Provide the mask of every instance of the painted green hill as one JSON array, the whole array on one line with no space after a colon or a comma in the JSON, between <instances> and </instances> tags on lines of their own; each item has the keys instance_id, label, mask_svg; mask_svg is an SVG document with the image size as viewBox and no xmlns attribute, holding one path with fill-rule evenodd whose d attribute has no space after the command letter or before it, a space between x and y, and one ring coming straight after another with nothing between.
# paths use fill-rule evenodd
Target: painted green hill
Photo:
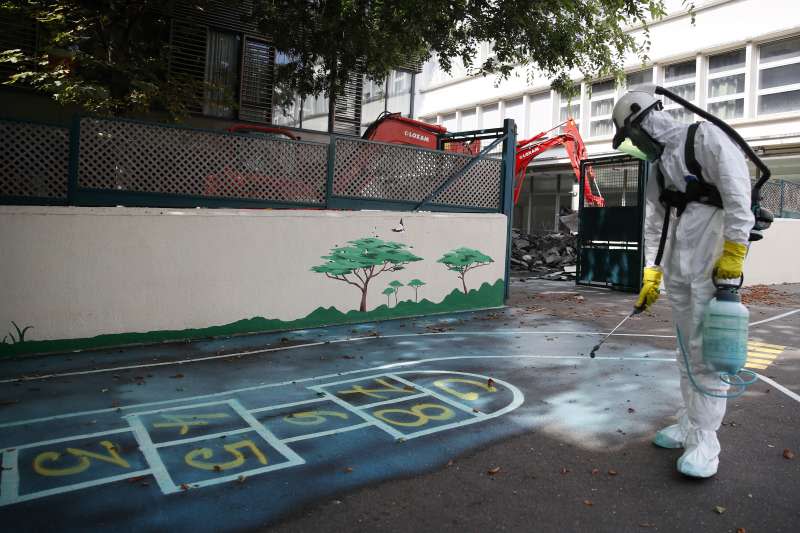
<instances>
[{"instance_id":1,"label":"painted green hill","mask_svg":"<svg viewBox=\"0 0 800 533\"><path fill-rule=\"evenodd\" d=\"M498 280L493 284L485 283L477 290L473 289L467 294L456 288L437 304L426 299L416 302L409 300L401 301L394 307L380 306L370 311L363 312L355 310L344 313L333 307L319 307L303 318L291 321L285 321L260 317L239 320L228 324L197 329L169 330L101 335L89 338L37 341L27 341L16 344L0 344L0 356L72 351L115 347L127 345L193 340L205 338L294 330L336 325L369 322L503 306L504 297L504 280Z\"/></svg>"}]
</instances>

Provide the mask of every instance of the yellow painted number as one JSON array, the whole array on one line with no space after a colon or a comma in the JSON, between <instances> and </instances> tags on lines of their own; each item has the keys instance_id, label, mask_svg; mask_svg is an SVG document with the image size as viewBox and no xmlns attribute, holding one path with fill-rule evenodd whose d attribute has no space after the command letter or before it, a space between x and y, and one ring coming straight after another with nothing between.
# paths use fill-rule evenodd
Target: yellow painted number
<instances>
[{"instance_id":1,"label":"yellow painted number","mask_svg":"<svg viewBox=\"0 0 800 533\"><path fill-rule=\"evenodd\" d=\"M306 411L293 413L284 417L285 421L293 424L302 425L315 425L323 423L328 417L335 417L343 419L349 419L348 415L344 413L335 411L326 411L322 410L318 411Z\"/></svg>"},{"instance_id":2,"label":"yellow painted number","mask_svg":"<svg viewBox=\"0 0 800 533\"><path fill-rule=\"evenodd\" d=\"M64 454L53 451L49 451L43 452L37 455L33 462L34 471L40 475L49 477L56 476L64 476L78 474L88 469L91 465L92 459L102 461L119 466L123 468L130 468L129 463L122 458L118 453L116 445L109 441L102 441L98 444L106 450L105 454L97 453L81 449L73 448L67 448L65 453L78 459L77 464L68 467L58 468L51 466L46 466L47 463L53 463L59 461Z\"/></svg>"},{"instance_id":3,"label":"yellow painted number","mask_svg":"<svg viewBox=\"0 0 800 533\"><path fill-rule=\"evenodd\" d=\"M479 398L479 394L475 392L462 392L450 387L451 383L458 383L478 387L492 394L498 390L495 387L481 381L459 378L449 378L435 381L434 386L460 399L468 401L474 401Z\"/></svg>"},{"instance_id":4,"label":"yellow painted number","mask_svg":"<svg viewBox=\"0 0 800 533\"><path fill-rule=\"evenodd\" d=\"M407 427L417 427L425 425L431 420L448 420L454 416L454 412L449 408L443 405L428 403L422 403L414 406L409 410L396 408L382 409L371 413L376 417L392 425ZM417 419L409 421L395 419L389 414L398 414L407 417L413 417ZM437 414L425 414L432 411L439 413Z\"/></svg>"},{"instance_id":5,"label":"yellow painted number","mask_svg":"<svg viewBox=\"0 0 800 533\"><path fill-rule=\"evenodd\" d=\"M360 385L354 385L352 389L340 391L337 393L342 395L349 394L363 394L367 396L379 399L385 399L389 398L385 394L393 393L406 394L411 394L417 392L412 388L406 389L392 384L383 379L376 379L375 382L383 386L380 388L365 388Z\"/></svg>"},{"instance_id":6,"label":"yellow painted number","mask_svg":"<svg viewBox=\"0 0 800 533\"><path fill-rule=\"evenodd\" d=\"M201 426L206 426L210 423L206 420L228 418L230 415L223 413L210 413L212 414L184 415L161 414L161 417L167 422L157 422L153 424L153 428L166 428L175 427L179 428L179 435L186 435L190 427Z\"/></svg>"},{"instance_id":7,"label":"yellow painted number","mask_svg":"<svg viewBox=\"0 0 800 533\"><path fill-rule=\"evenodd\" d=\"M231 461L219 463L208 462L214 455L214 451L209 448L201 448L193 450L185 455L185 460L186 464L198 469L213 471L223 471L239 467L245 463L246 458L240 449L247 449L251 451L260 464L265 465L268 463L267 457L257 447L251 440L243 440L238 442L224 445L224 449L234 457Z\"/></svg>"}]
</instances>

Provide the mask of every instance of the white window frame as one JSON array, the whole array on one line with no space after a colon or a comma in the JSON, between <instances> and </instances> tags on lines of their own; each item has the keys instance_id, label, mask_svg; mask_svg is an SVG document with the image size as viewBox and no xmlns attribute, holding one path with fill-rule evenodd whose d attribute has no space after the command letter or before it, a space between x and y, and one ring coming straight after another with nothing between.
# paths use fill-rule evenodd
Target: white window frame
<instances>
[{"instance_id":1,"label":"white window frame","mask_svg":"<svg viewBox=\"0 0 800 533\"><path fill-rule=\"evenodd\" d=\"M767 69L800 63L800 52L794 57L785 59L770 61L764 64L761 59L761 46L767 45L787 39L799 38L800 36L792 36L784 39L779 39L758 43L757 48L756 76L755 87L756 87L755 110L756 116L774 116L789 113L795 113L799 110L771 113L761 113L759 109L760 97L763 95L769 95L800 90L800 83L797 83L764 89L760 88L761 71Z\"/></svg>"},{"instance_id":2,"label":"white window frame","mask_svg":"<svg viewBox=\"0 0 800 533\"><path fill-rule=\"evenodd\" d=\"M694 83L694 98L688 101L702 108L700 101L701 92L697 89L703 86L701 82L700 75L702 69L699 64L699 55L692 59L688 58L682 60L674 61L661 65L660 71L661 77L661 85L670 91L672 87L677 87ZM695 63L695 69L692 81L688 78L672 81L666 81L666 71L668 67L679 64L693 62ZM684 109L681 105L666 98L663 101L663 111L669 111L675 109Z\"/></svg>"},{"instance_id":3,"label":"white window frame","mask_svg":"<svg viewBox=\"0 0 800 533\"><path fill-rule=\"evenodd\" d=\"M747 116L747 89L749 81L748 56L747 47L738 47L727 50L708 54L705 59L705 102L704 109L709 110L711 104L728 101L743 100L742 116L729 119L731 120L741 120ZM714 97L709 96L710 88L710 80L743 74L744 75L743 90L737 93ZM714 73L710 73L710 61L711 57L737 51L743 50L745 56L744 63L741 67L739 67Z\"/></svg>"},{"instance_id":4,"label":"white window frame","mask_svg":"<svg viewBox=\"0 0 800 533\"><path fill-rule=\"evenodd\" d=\"M613 107L619 97L619 88L614 79L609 79L594 82L588 85L591 92L588 101L588 111L589 115L588 124L588 138L595 139L611 138L614 134L613 121ZM600 115L594 115L592 112L592 103L609 99L612 100L611 112ZM612 130L609 134L595 135L592 134L592 127L595 122L605 121L606 120L611 121L612 125ZM614 86L610 92L605 92L597 96L591 88L591 86L609 82L610 80Z\"/></svg>"}]
</instances>

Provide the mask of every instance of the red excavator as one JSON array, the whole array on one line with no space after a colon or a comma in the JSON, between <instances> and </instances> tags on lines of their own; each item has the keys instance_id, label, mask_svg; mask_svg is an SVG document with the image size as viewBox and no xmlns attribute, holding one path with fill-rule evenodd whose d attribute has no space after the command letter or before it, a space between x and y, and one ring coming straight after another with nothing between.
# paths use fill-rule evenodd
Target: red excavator
<instances>
[{"instance_id":1,"label":"red excavator","mask_svg":"<svg viewBox=\"0 0 800 533\"><path fill-rule=\"evenodd\" d=\"M517 203L524 181L526 170L531 161L540 154L555 147L564 146L577 179L580 180L580 161L587 158L586 149L574 120L570 117L567 121L527 139L517 142L516 151L514 195L514 203ZM362 137L369 140L408 145L438 150L440 136L448 132L445 127L403 117L398 113L385 113L380 115L376 121L371 124ZM604 202L596 183L592 169L589 168L583 191L585 205L603 207ZM480 140L468 141L452 141L445 144L446 151L476 155L480 152ZM547 134L563 126L563 132L551 137ZM592 192L592 183L597 191L597 196Z\"/></svg>"}]
</instances>

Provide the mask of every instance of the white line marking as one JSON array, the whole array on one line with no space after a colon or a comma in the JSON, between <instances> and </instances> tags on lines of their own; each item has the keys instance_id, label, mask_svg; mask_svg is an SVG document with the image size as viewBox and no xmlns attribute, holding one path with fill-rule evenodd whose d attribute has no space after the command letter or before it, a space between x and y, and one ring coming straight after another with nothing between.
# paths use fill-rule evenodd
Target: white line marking
<instances>
[{"instance_id":1,"label":"white line marking","mask_svg":"<svg viewBox=\"0 0 800 533\"><path fill-rule=\"evenodd\" d=\"M123 433L131 433L132 431L130 427L125 427L123 428L116 429L93 433L64 437L48 440L31 443L27 443L22 445L11 447L17 449L24 449L53 444L78 440L90 439L91 438Z\"/></svg>"},{"instance_id":2,"label":"white line marking","mask_svg":"<svg viewBox=\"0 0 800 533\"><path fill-rule=\"evenodd\" d=\"M153 414L157 414L168 411L184 410L189 409L207 407L218 405L223 405L228 407L232 407L228 401L216 401L212 402L208 402L197 404L165 408L147 411L137 412L131 413L122 417L123 418L135 416L141 416Z\"/></svg>"},{"instance_id":3,"label":"white line marking","mask_svg":"<svg viewBox=\"0 0 800 533\"><path fill-rule=\"evenodd\" d=\"M235 435L248 432L253 432L253 428L249 427L204 435L200 435L184 439L180 439L164 442L152 443L156 449L169 446L185 444L205 440L207 440Z\"/></svg>"},{"instance_id":4,"label":"white line marking","mask_svg":"<svg viewBox=\"0 0 800 533\"><path fill-rule=\"evenodd\" d=\"M428 394L424 392L421 393L411 394L390 399L367 404L363 404L358 406L359 408L364 409L386 405L401 402L405 400L416 399L423 397L428 396ZM415 388L421 389L419 386Z\"/></svg>"},{"instance_id":5,"label":"white line marking","mask_svg":"<svg viewBox=\"0 0 800 533\"><path fill-rule=\"evenodd\" d=\"M282 442L250 413L235 399L230 399L231 406L263 439L280 453L281 453L288 462L285 467L305 464L306 461L290 448Z\"/></svg>"},{"instance_id":6,"label":"white line marking","mask_svg":"<svg viewBox=\"0 0 800 533\"><path fill-rule=\"evenodd\" d=\"M192 359L141 364L80 371L58 373L2 379L0 384L34 381L55 378L104 373L135 369L174 365L181 365L212 360L261 354L284 350L288 350L326 345L369 340L435 336L480 336L537 335L586 335L603 336L608 334L603 332L577 331L523 331L510 330L506 331L436 332L425 332L421 333L358 337L297 345L210 356ZM614 333L614 337L672 338L676 335L665 335L634 333Z\"/></svg>"},{"instance_id":7,"label":"white line marking","mask_svg":"<svg viewBox=\"0 0 800 533\"><path fill-rule=\"evenodd\" d=\"M2 472L0 472L0 506L6 505L14 502L18 500L19 480L18 451L16 450L4 451L2 455Z\"/></svg>"},{"instance_id":8,"label":"white line marking","mask_svg":"<svg viewBox=\"0 0 800 533\"><path fill-rule=\"evenodd\" d=\"M386 374L390 377L396 380L416 388L425 392L426 394L431 396L464 412L473 417L479 416L479 413L475 413L472 408L436 392L431 389L421 386L403 378L396 374Z\"/></svg>"},{"instance_id":9,"label":"white line marking","mask_svg":"<svg viewBox=\"0 0 800 533\"><path fill-rule=\"evenodd\" d=\"M798 313L800 313L800 309L796 309L770 318L755 322L749 324L751 327L770 322L776 320Z\"/></svg>"},{"instance_id":10,"label":"white line marking","mask_svg":"<svg viewBox=\"0 0 800 533\"><path fill-rule=\"evenodd\" d=\"M464 356L436 357L388 364L361 369L327 374L313 377L290 380L268 384L262 384L219 392L182 398L152 402L80 412L57 415L26 420L2 423L0 428L11 427L35 423L48 422L54 420L105 413L120 410L134 409L153 406L187 402L200 399L211 398L217 398L241 393L302 383L317 381L349 375L425 364L434 362L470 359L575 359L591 361L634 361L657 362L674 362L674 357L667 358L618 356L598 356L592 360L584 356L511 354L495 356Z\"/></svg>"},{"instance_id":11,"label":"white line marking","mask_svg":"<svg viewBox=\"0 0 800 533\"><path fill-rule=\"evenodd\" d=\"M324 398L316 398L312 399L275 405L252 409L248 409L250 413L258 413L273 410L283 409L284 408L310 404L323 402L326 401Z\"/></svg>"},{"instance_id":12,"label":"white line marking","mask_svg":"<svg viewBox=\"0 0 800 533\"><path fill-rule=\"evenodd\" d=\"M7 503L17 503L41 498L82 489L95 486L148 475L152 473L150 470L140 470L137 471L99 479L55 488L19 496L16 500Z\"/></svg>"},{"instance_id":13,"label":"white line marking","mask_svg":"<svg viewBox=\"0 0 800 533\"><path fill-rule=\"evenodd\" d=\"M153 475L161 490L165 494L176 492L179 490L173 481L162 460L157 450L153 444L145 427L139 418L134 416L127 419L134 433L140 449L151 469Z\"/></svg>"},{"instance_id":14,"label":"white line marking","mask_svg":"<svg viewBox=\"0 0 800 533\"><path fill-rule=\"evenodd\" d=\"M403 437L403 434L388 425L384 422L358 409L358 408L339 398L326 392L329 397L327 398L350 412L354 413L366 422L381 429L396 439ZM312 390L316 390L316 387L308 387ZM320 392L325 392L320 386L319 388Z\"/></svg>"},{"instance_id":15,"label":"white line marking","mask_svg":"<svg viewBox=\"0 0 800 533\"><path fill-rule=\"evenodd\" d=\"M800 395L783 386L771 379L760 374L756 374L760 380L765 382L777 389L796 401L800 402Z\"/></svg>"},{"instance_id":16,"label":"white line marking","mask_svg":"<svg viewBox=\"0 0 800 533\"><path fill-rule=\"evenodd\" d=\"M335 434L342 433L365 428L375 425L370 422L366 422L358 424L352 426L314 433L301 435L282 439L282 442L286 443L290 443L309 439L319 437L327 436Z\"/></svg>"}]
</instances>

